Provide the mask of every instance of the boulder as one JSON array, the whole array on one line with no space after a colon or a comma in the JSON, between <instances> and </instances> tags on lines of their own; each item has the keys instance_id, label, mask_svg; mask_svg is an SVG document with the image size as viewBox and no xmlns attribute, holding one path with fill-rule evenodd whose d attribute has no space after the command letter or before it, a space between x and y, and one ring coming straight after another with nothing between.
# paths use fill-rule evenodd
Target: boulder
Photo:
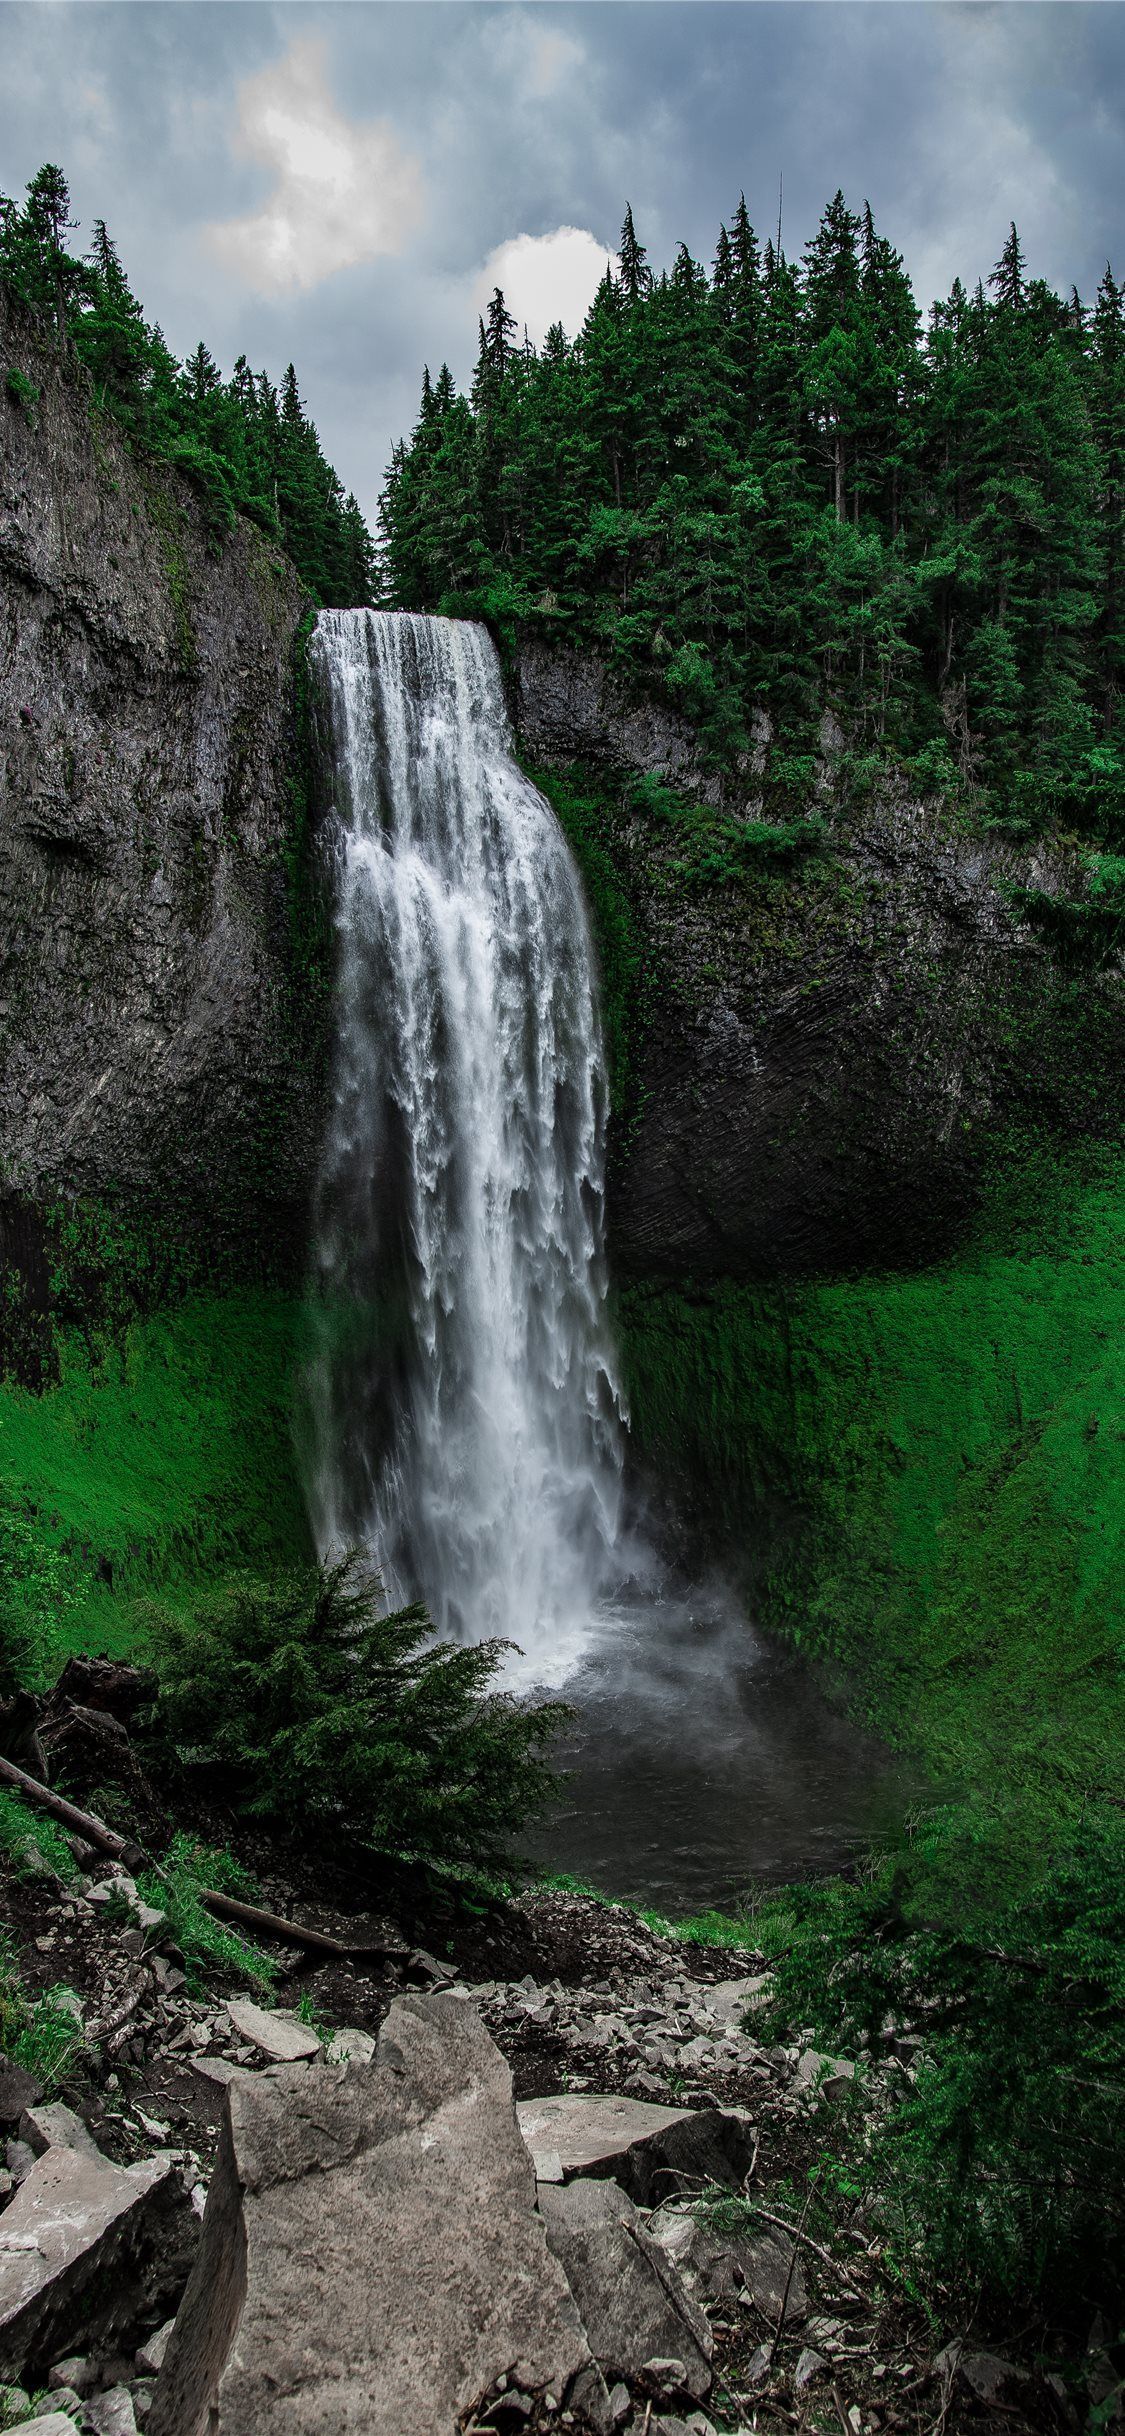
<instances>
[{"instance_id":1,"label":"boulder","mask_svg":"<svg viewBox=\"0 0 1125 2436\"><path fill-rule=\"evenodd\" d=\"M30 2375L33 2381L66 2352L127 2323L150 2301L150 2285L163 2289L166 2260L172 2259L175 2276L186 2272L186 2200L167 2159L152 2158L124 2169L70 2146L51 2146L35 2161L0 2220L0 2376Z\"/></svg>"},{"instance_id":2,"label":"boulder","mask_svg":"<svg viewBox=\"0 0 1125 2436\"><path fill-rule=\"evenodd\" d=\"M365 2064L373 2061L377 2043L373 2036L359 2028L346 2026L337 2029L333 2034L325 2050L325 2061L334 2065L354 2063Z\"/></svg>"},{"instance_id":3,"label":"boulder","mask_svg":"<svg viewBox=\"0 0 1125 2436\"><path fill-rule=\"evenodd\" d=\"M675 2108L627 2097L567 2094L525 2101L517 2109L520 2127L533 2158L556 2159L564 2180L590 2174L613 2177L639 2205L656 2205L684 2184L697 2190L705 2181L736 2184L753 2159L753 2140L748 2121L734 2111Z\"/></svg>"},{"instance_id":4,"label":"boulder","mask_svg":"<svg viewBox=\"0 0 1125 2436\"><path fill-rule=\"evenodd\" d=\"M29 2107L21 2117L19 2127L20 2137L38 2157L53 2147L65 2147L106 2163L87 2126L74 2111L61 2102L54 2101Z\"/></svg>"},{"instance_id":5,"label":"boulder","mask_svg":"<svg viewBox=\"0 0 1125 2436\"><path fill-rule=\"evenodd\" d=\"M592 2351L608 2382L636 2376L656 2358L673 2356L683 2367L675 2389L697 2400L710 2393L712 2337L703 2312L689 2296L666 2253L648 2237L635 2205L614 2181L579 2179L564 2187L543 2186L538 2198L549 2245L563 2267Z\"/></svg>"},{"instance_id":6,"label":"boulder","mask_svg":"<svg viewBox=\"0 0 1125 2436\"><path fill-rule=\"evenodd\" d=\"M533 2168L517 2128L508 2067L470 2004L444 1994L400 1997L385 2018L374 2065L288 2067L229 2087L199 2254L164 2357L145 2436L248 2436L324 2436L337 2430L372 2436L450 2436L501 2379L528 2393L575 2399L581 2380L594 2425L610 2430L608 2399L562 2270L549 2248L535 2207Z\"/></svg>"},{"instance_id":7,"label":"boulder","mask_svg":"<svg viewBox=\"0 0 1125 2436\"><path fill-rule=\"evenodd\" d=\"M0 2127L11 2128L16 2126L26 2109L35 2106L43 2095L42 2084L30 2073L0 2053Z\"/></svg>"},{"instance_id":8,"label":"boulder","mask_svg":"<svg viewBox=\"0 0 1125 2436\"><path fill-rule=\"evenodd\" d=\"M777 2324L784 2300L786 2327L800 2325L807 2315L807 2294L800 2263L793 2264L793 2244L783 2233L771 2233L749 2236L721 2234L685 2210L660 2209L649 2220L648 2231L675 2266L687 2290L706 2303L726 2307L745 2297L773 2327Z\"/></svg>"}]
</instances>

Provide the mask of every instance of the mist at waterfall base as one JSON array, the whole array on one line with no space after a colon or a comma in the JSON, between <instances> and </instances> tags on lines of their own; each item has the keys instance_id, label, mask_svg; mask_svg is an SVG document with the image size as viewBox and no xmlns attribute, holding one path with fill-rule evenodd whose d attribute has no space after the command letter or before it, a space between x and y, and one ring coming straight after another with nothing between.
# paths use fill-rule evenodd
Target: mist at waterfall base
<instances>
[{"instance_id":1,"label":"mist at waterfall base","mask_svg":"<svg viewBox=\"0 0 1125 2436\"><path fill-rule=\"evenodd\" d=\"M318 1345L309 1376L309 1509L322 1553L357 1545L370 1554L393 1604L422 1598L440 1636L516 1642L504 1665L513 1690L561 1690L576 1712L558 1755L567 1777L533 1848L551 1866L678 1911L728 1899L749 1880L830 1860L876 1823L891 1780L886 1763L820 1701L803 1668L757 1641L722 1583L690 1587L673 1576L642 1533L622 1531L624 1424L606 1304L604 1185L607 1096L592 944L579 880L552 810L515 764L494 646L477 625L400 613L326 611L312 640L333 775L337 963L331 1101L313 1222Z\"/></svg>"}]
</instances>

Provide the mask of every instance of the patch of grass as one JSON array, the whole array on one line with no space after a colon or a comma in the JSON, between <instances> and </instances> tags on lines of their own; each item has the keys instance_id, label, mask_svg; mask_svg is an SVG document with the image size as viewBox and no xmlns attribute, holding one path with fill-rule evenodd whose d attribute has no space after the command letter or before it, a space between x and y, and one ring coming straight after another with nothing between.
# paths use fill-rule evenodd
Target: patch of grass
<instances>
[{"instance_id":1,"label":"patch of grass","mask_svg":"<svg viewBox=\"0 0 1125 2436\"><path fill-rule=\"evenodd\" d=\"M176 1834L160 1868L138 1879L138 1891L145 1901L166 1913L182 1954L190 1991L197 1996L212 1973L235 1974L262 1991L270 1990L277 1977L277 1963L231 1927L215 1919L204 1907L199 1897L206 1888L251 1901L254 1891L245 1873L227 1852L206 1847L185 1833Z\"/></svg>"},{"instance_id":2,"label":"patch of grass","mask_svg":"<svg viewBox=\"0 0 1125 2436\"><path fill-rule=\"evenodd\" d=\"M1125 1180L1111 1163L1103 1175L1072 1182L1057 1211L1012 1206L1005 1225L960 1261L910 1275L871 1276L776 1289L631 1287L619 1299L626 1385L637 1452L660 1474L687 1480L740 1565L762 1619L858 1678L880 1729L915 1745L945 1778L1014 1781L1065 1804L1092 1790L1121 1792L1125 1571Z\"/></svg>"},{"instance_id":3,"label":"patch of grass","mask_svg":"<svg viewBox=\"0 0 1125 2436\"><path fill-rule=\"evenodd\" d=\"M713 1909L672 1922L657 1910L641 1907L637 1915L655 1934L689 1944L757 1950L761 1944L756 1919L749 1917L728 1915Z\"/></svg>"},{"instance_id":4,"label":"patch of grass","mask_svg":"<svg viewBox=\"0 0 1125 2436\"><path fill-rule=\"evenodd\" d=\"M82 2042L81 2012L74 1993L61 1984L32 1999L23 1988L15 1943L9 1933L0 1929L0 2049L13 2062L36 2077L48 2091L63 2081Z\"/></svg>"},{"instance_id":5,"label":"patch of grass","mask_svg":"<svg viewBox=\"0 0 1125 2436\"><path fill-rule=\"evenodd\" d=\"M238 1565L302 1561L311 1551L292 1435L296 1377L303 1353L303 1310L295 1297L262 1289L223 1295L188 1295L171 1310L133 1323L93 1347L75 1329L58 1337L58 1379L39 1392L10 1380L0 1383L0 1600L12 1598L39 1635L35 1671L51 1673L71 1649L98 1648L126 1655L137 1641L131 1601L158 1582L174 1605L194 1582Z\"/></svg>"},{"instance_id":6,"label":"patch of grass","mask_svg":"<svg viewBox=\"0 0 1125 2436\"><path fill-rule=\"evenodd\" d=\"M0 1787L0 1855L17 1874L37 1874L32 1854L37 1854L62 1883L71 1883L79 1876L78 1868L63 1831L52 1818L26 1804L13 1792Z\"/></svg>"}]
</instances>

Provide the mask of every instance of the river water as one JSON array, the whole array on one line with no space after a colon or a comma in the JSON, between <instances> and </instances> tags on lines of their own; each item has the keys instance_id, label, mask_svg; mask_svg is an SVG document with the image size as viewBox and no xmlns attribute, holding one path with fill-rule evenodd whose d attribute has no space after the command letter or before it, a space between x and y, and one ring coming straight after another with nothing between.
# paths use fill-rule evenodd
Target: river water
<instances>
[{"instance_id":1,"label":"river water","mask_svg":"<svg viewBox=\"0 0 1125 2436\"><path fill-rule=\"evenodd\" d=\"M358 1543L376 1562L392 1600L424 1599L440 1634L514 1641L509 1684L562 1692L577 1712L560 1754L569 1780L535 1847L552 1866L679 1911L732 1900L751 1879L831 1864L902 1801L892 1764L830 1709L801 1665L755 1637L723 1585L677 1582L643 1541L621 1537L626 1424L606 1310L604 1186L607 1092L592 943L580 882L552 810L515 763L496 654L482 627L400 613L326 611L318 619L312 650L332 746L337 964L332 1091L313 1226L320 1342L310 1375L309 1504L322 1553Z\"/></svg>"}]
</instances>

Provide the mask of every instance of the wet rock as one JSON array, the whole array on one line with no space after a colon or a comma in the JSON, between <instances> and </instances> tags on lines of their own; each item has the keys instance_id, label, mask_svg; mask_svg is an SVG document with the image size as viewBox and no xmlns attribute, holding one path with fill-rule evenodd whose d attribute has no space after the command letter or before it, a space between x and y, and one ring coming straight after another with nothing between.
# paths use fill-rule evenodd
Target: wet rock
<instances>
[{"instance_id":1,"label":"wet rock","mask_svg":"<svg viewBox=\"0 0 1125 2436\"><path fill-rule=\"evenodd\" d=\"M516 2127L509 2070L471 2006L443 1994L399 1998L384 2021L374 2066L286 2068L230 2087L199 2255L169 2342L147 2426L154 2436L256 2436L284 2424L288 2436L309 2436L331 2424L361 2426L365 2436L404 2436L403 2397L411 2397L410 2436L442 2436L505 2376L524 2391L565 2396L583 2371L608 2431L608 2400L566 2282L535 2211L532 2165Z\"/></svg>"},{"instance_id":2,"label":"wet rock","mask_svg":"<svg viewBox=\"0 0 1125 2436\"><path fill-rule=\"evenodd\" d=\"M793 2380L794 2392L801 2393L817 2377L828 2372L829 2364L821 2354L810 2348L804 2348L798 2358Z\"/></svg>"},{"instance_id":3,"label":"wet rock","mask_svg":"<svg viewBox=\"0 0 1125 2436\"><path fill-rule=\"evenodd\" d=\"M84 2404L84 2414L92 2436L137 2436L137 2425L131 2392L123 2385L116 2385Z\"/></svg>"},{"instance_id":4,"label":"wet rock","mask_svg":"<svg viewBox=\"0 0 1125 2436\"><path fill-rule=\"evenodd\" d=\"M358 2028L344 2026L334 2032L325 2049L325 2061L333 2065L353 2063L369 2064L375 2056L377 2042L370 2034Z\"/></svg>"},{"instance_id":5,"label":"wet rock","mask_svg":"<svg viewBox=\"0 0 1125 2436\"><path fill-rule=\"evenodd\" d=\"M562 2188L542 2188L538 2202L551 2249L562 2264L594 2355L608 2381L635 2376L656 2357L675 2355L680 2368L673 2390L699 2398L710 2392L712 2340L705 2316L687 2294L669 2258L647 2235L635 2206L615 2182L579 2179Z\"/></svg>"},{"instance_id":6,"label":"wet rock","mask_svg":"<svg viewBox=\"0 0 1125 2436\"><path fill-rule=\"evenodd\" d=\"M88 2360L81 2356L72 2355L57 2362L51 2367L47 2379L48 2389L52 2391L69 2390L79 2396L92 2389L95 2382L94 2372Z\"/></svg>"},{"instance_id":7,"label":"wet rock","mask_svg":"<svg viewBox=\"0 0 1125 2436\"><path fill-rule=\"evenodd\" d=\"M1019 2398L1031 2382L1028 2372L1000 2356L981 2351L976 2352L962 2351L956 2370L957 2381L978 2401L986 2405L1011 2403Z\"/></svg>"},{"instance_id":8,"label":"wet rock","mask_svg":"<svg viewBox=\"0 0 1125 2436\"><path fill-rule=\"evenodd\" d=\"M845 2092L855 2078L855 2064L846 2059L830 2057L808 2048L801 2056L791 2086L794 2094L812 2097L819 2101L834 2102Z\"/></svg>"},{"instance_id":9,"label":"wet rock","mask_svg":"<svg viewBox=\"0 0 1125 2436\"><path fill-rule=\"evenodd\" d=\"M610 2175L641 2205L655 2205L687 2180L697 2188L705 2181L736 2183L750 2162L754 2144L746 2121L733 2111L674 2108L627 2097L565 2093L523 2102L518 2109L520 2128L533 2155L557 2155L565 2179L587 2174Z\"/></svg>"},{"instance_id":10,"label":"wet rock","mask_svg":"<svg viewBox=\"0 0 1125 2436\"><path fill-rule=\"evenodd\" d=\"M147 2338L136 2354L136 2367L143 2376L156 2376L162 2366L174 2325L175 2319L168 2319L159 2330Z\"/></svg>"}]
</instances>

